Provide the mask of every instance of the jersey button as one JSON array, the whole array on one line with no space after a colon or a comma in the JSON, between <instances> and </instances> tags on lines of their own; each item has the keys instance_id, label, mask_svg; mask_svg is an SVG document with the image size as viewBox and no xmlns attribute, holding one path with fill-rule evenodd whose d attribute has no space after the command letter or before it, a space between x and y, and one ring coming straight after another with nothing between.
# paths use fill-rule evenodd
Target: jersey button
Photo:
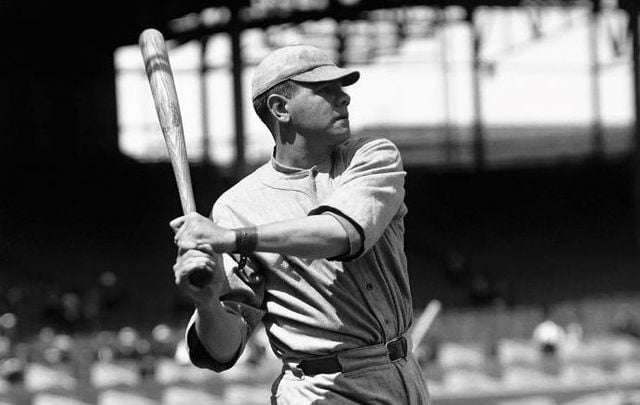
<instances>
[{"instance_id":1,"label":"jersey button","mask_svg":"<svg viewBox=\"0 0 640 405\"><path fill-rule=\"evenodd\" d=\"M370 291L373 289L373 285L371 283L367 283L365 286L366 289Z\"/></svg>"}]
</instances>

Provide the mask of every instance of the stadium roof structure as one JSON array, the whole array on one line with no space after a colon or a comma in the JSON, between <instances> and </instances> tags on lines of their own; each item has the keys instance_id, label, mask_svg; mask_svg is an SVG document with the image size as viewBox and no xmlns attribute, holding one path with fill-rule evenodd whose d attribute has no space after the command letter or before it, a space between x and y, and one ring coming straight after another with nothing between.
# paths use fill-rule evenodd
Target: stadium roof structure
<instances>
[{"instance_id":1,"label":"stadium roof structure","mask_svg":"<svg viewBox=\"0 0 640 405\"><path fill-rule=\"evenodd\" d=\"M239 1L221 1L203 2L199 7L195 3L190 13L184 14L193 16L200 11L215 8L225 8L231 12L227 20L211 24L203 23L194 18L190 27L183 30L168 30L167 34L169 38L184 41L216 33L255 28L265 28L282 24L295 24L328 18L338 21L366 19L368 12L379 10L418 7L442 8L459 7L467 10L467 18L471 20L474 10L481 7L530 7L534 8L547 7L562 7L585 6L599 9L605 0L328 0L275 2L243 0ZM630 10L640 7L633 0L613 0L618 7Z\"/></svg>"},{"instance_id":2,"label":"stadium roof structure","mask_svg":"<svg viewBox=\"0 0 640 405\"><path fill-rule=\"evenodd\" d=\"M191 11L166 22L167 26L155 26L165 34L165 38L184 43L191 41L201 41L204 47L209 36L221 33L228 33L231 40L231 65L235 83L234 96L235 100L236 166L244 167L243 115L241 101L242 93L241 74L243 63L240 47L240 32L250 29L267 29L274 26L288 26L326 19L330 19L336 22L366 20L372 18L372 12L383 10L405 10L409 16L412 9L420 7L435 9L454 7L462 9L459 18L472 26L476 24L475 11L482 8L493 8L504 7L509 8L582 7L597 12L603 8L623 8L630 12L638 9L639 5L632 0L365 0L293 0L282 2L262 0L190 2ZM484 157L484 139L481 117L477 117L474 127L474 158L477 168L482 170ZM338 59L342 57L343 33L336 32L338 39L337 51ZM473 90L477 96L473 98L475 104L481 103L480 85L476 83ZM474 29L474 43L480 44L482 40L481 35ZM479 45L474 45L472 58L477 61ZM628 29L632 30L635 19L631 19ZM472 80L479 81L477 71ZM209 18L213 13L217 17ZM338 63L346 63L343 59Z\"/></svg>"},{"instance_id":3,"label":"stadium roof structure","mask_svg":"<svg viewBox=\"0 0 640 405\"><path fill-rule=\"evenodd\" d=\"M142 29L152 26L164 31L174 19L212 8L224 8L238 12L239 18L211 26L197 26L187 32L165 32L169 38L185 39L211 33L254 27L266 27L283 23L294 23L329 17L339 20L359 19L368 11L418 6L441 8L455 6L471 9L478 7L557 7L590 4L597 8L604 1L617 3L620 8L632 10L639 7L634 0L418 0L305 0L281 2L261 0L134 0L130 1L118 0L85 3L63 2L5 0L0 2L0 33L9 38L18 35L36 40L51 36L62 39L71 39L77 42L116 47L136 43L138 34ZM267 12L250 16L245 9L260 9Z\"/></svg>"},{"instance_id":4,"label":"stadium roof structure","mask_svg":"<svg viewBox=\"0 0 640 405\"><path fill-rule=\"evenodd\" d=\"M366 20L373 12L381 10L405 9L408 14L416 7L440 8L461 7L464 20L474 25L474 10L484 7L522 7L533 8L556 7L587 7L596 12L604 6L623 9L630 13L637 13L640 7L636 0L290 0L286 1L258 0L114 0L107 2L88 3L6 0L0 2L0 36L7 38L7 47L13 47L11 54L33 58L40 59L59 58L59 54L68 55L87 49L109 57L118 47L137 44L139 35L144 29L152 27L161 31L167 39L183 43L194 40L203 41L217 33L230 33L233 74L238 83L235 92L241 94L240 79L243 62L240 50L240 32L254 28L262 29L285 24L296 24L329 18L335 21ZM242 166L242 111L236 113L236 150L240 153L238 165ZM636 44L634 51L638 49L637 19L630 18L629 29ZM636 84L636 115L640 118L640 84ZM637 72L640 68L640 57L634 52L634 66ZM209 19L212 10L218 17ZM236 100L236 110L240 110L239 101ZM640 140L640 129L635 137Z\"/></svg>"}]
</instances>

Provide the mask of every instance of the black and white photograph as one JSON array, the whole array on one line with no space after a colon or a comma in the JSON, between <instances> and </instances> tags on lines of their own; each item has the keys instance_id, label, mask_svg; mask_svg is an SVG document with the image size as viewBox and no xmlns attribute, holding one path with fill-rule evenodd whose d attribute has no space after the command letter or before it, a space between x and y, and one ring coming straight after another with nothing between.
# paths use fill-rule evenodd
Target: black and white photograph
<instances>
[{"instance_id":1,"label":"black and white photograph","mask_svg":"<svg viewBox=\"0 0 640 405\"><path fill-rule=\"evenodd\" d=\"M0 34L4 39L0 73L0 405L640 405L640 3L630 0L220 0L102 1L88 4L0 0Z\"/></svg>"}]
</instances>

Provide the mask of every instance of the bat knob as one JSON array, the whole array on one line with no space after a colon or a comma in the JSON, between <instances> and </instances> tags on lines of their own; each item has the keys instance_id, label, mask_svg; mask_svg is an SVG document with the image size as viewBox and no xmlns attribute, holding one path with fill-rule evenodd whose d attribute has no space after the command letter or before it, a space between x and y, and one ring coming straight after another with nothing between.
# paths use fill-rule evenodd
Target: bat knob
<instances>
[{"instance_id":1,"label":"bat knob","mask_svg":"<svg viewBox=\"0 0 640 405\"><path fill-rule=\"evenodd\" d=\"M203 288L211 282L213 278L213 272L205 269L198 269L194 271L189 275L189 283L198 288Z\"/></svg>"}]
</instances>

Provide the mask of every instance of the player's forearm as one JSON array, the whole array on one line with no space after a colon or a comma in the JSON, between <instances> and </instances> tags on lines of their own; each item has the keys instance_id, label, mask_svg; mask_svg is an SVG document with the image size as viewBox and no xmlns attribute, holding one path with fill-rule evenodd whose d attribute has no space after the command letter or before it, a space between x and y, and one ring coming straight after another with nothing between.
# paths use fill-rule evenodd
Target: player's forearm
<instances>
[{"instance_id":1,"label":"player's forearm","mask_svg":"<svg viewBox=\"0 0 640 405\"><path fill-rule=\"evenodd\" d=\"M200 341L214 359L220 363L225 363L233 359L240 348L242 337L242 328L241 321L226 311L218 300L214 300L209 304L197 304L196 308L198 316L195 323L196 332Z\"/></svg>"},{"instance_id":2,"label":"player's forearm","mask_svg":"<svg viewBox=\"0 0 640 405\"><path fill-rule=\"evenodd\" d=\"M229 252L236 252L246 250L262 252L270 252L308 258L324 258L340 256L349 250L349 238L344 228L338 220L329 215L316 215L293 220L278 222L252 227L233 230L228 230L227 234L218 245L211 244L216 251ZM245 242L250 241L244 244L237 235L238 232L246 234Z\"/></svg>"},{"instance_id":3,"label":"player's forearm","mask_svg":"<svg viewBox=\"0 0 640 405\"><path fill-rule=\"evenodd\" d=\"M328 215L316 215L297 219L263 225L256 228L257 238L256 251L271 252L308 258L324 258L342 255L350 248L347 234L345 230L336 219Z\"/></svg>"},{"instance_id":4,"label":"player's forearm","mask_svg":"<svg viewBox=\"0 0 640 405\"><path fill-rule=\"evenodd\" d=\"M173 220L170 224L176 232L175 240L178 246L183 250L212 248L216 253L235 253L270 252L309 258L326 258L339 256L350 251L352 243L356 245L363 242L359 240L359 235L353 226L346 220L344 226L339 219L331 214L312 215L298 219L289 220L240 229L232 229L222 228L209 219L194 213ZM351 232L347 232L346 227L353 228Z\"/></svg>"}]
</instances>

